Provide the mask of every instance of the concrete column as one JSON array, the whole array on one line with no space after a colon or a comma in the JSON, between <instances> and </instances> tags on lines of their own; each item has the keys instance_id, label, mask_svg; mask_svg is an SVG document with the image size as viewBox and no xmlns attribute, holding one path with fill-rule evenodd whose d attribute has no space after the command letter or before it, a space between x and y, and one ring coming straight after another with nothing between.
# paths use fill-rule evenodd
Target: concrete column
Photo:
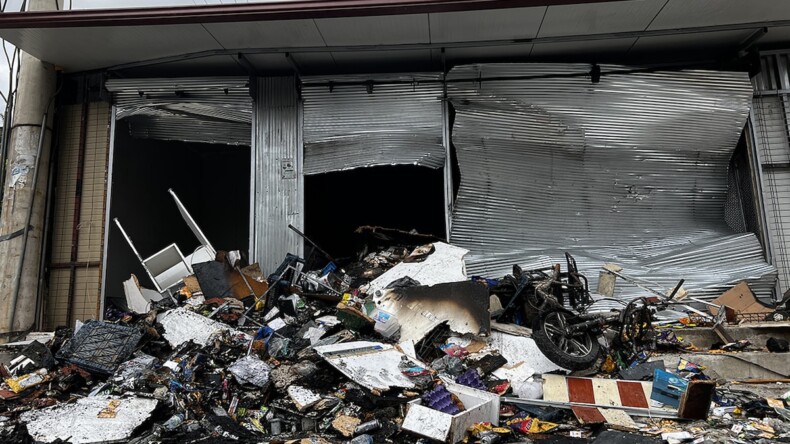
<instances>
[{"instance_id":1,"label":"concrete column","mask_svg":"<svg viewBox=\"0 0 790 444\"><path fill-rule=\"evenodd\" d=\"M43 232L49 161L50 156L56 75L54 68L23 52L20 59L19 83L9 136L7 176L3 179L4 192L0 217L0 236L23 230L28 217L28 212L32 208L23 264L20 272L19 264L25 239L25 235L18 235L7 240L0 241L0 333L27 331L34 327L41 246ZM28 0L28 11L55 9L56 3L52 0ZM40 136L42 129L45 133L42 151L38 153ZM37 162L39 166L34 198L33 184ZM41 128L42 120L46 112L48 117L46 126L51 129ZM8 338L3 334L0 341Z\"/></svg>"}]
</instances>

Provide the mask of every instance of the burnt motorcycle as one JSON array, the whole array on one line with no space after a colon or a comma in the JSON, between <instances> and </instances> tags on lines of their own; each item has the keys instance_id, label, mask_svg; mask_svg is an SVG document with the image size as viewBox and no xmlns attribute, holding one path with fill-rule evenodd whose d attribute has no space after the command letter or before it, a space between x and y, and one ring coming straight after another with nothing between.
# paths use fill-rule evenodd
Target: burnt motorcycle
<instances>
[{"instance_id":1,"label":"burnt motorcycle","mask_svg":"<svg viewBox=\"0 0 790 444\"><path fill-rule=\"evenodd\" d=\"M592 367L601 355L601 344L599 340L607 329L614 329L615 335L609 346L634 356L654 341L655 334L652 327L653 315L657 308L670 300L674 292L665 300L655 297L640 297L629 302L623 309L604 312L590 310L596 301L590 296L588 279L578 269L575 259L566 252L567 271L562 272L560 263L548 268L525 270L515 265L512 274L507 276L491 291L507 301L501 315L496 319L500 322L509 322L532 327L532 337L546 357L559 366L572 370L580 370Z\"/></svg>"}]
</instances>

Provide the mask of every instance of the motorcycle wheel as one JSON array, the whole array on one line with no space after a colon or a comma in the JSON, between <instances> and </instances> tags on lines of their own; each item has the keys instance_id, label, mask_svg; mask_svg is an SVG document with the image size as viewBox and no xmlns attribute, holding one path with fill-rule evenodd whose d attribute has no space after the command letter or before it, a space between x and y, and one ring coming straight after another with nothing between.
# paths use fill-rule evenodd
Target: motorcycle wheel
<instances>
[{"instance_id":1,"label":"motorcycle wheel","mask_svg":"<svg viewBox=\"0 0 790 444\"><path fill-rule=\"evenodd\" d=\"M574 323L573 316L563 311L550 311L544 313L533 320L533 326L532 337L543 354L554 363L561 367L571 370L581 370L593 367L600 353L600 345L596 336L587 331L578 332L572 337L566 328Z\"/></svg>"}]
</instances>

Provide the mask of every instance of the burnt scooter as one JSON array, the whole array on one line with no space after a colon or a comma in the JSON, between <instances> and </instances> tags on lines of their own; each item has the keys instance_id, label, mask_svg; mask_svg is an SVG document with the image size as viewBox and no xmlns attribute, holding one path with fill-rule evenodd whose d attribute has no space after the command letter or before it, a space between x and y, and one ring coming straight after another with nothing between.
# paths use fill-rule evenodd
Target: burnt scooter
<instances>
[{"instance_id":1,"label":"burnt scooter","mask_svg":"<svg viewBox=\"0 0 790 444\"><path fill-rule=\"evenodd\" d=\"M532 326L532 337L544 355L557 365L572 370L580 370L592 367L601 354L599 339L607 328L613 328L617 333L610 346L619 350L626 350L634 356L652 342L654 336L652 327L653 313L659 306L666 304L679 289L683 282L681 281L666 301L656 297L642 297L634 299L621 310L613 310L609 312L588 312L595 301L590 297L588 279L579 272L575 260L569 253L565 253L567 270L562 273L560 263L549 268L526 270L514 265L513 274L506 277L492 291L508 300L503 312L496 320L503 322L510 322Z\"/></svg>"}]
</instances>

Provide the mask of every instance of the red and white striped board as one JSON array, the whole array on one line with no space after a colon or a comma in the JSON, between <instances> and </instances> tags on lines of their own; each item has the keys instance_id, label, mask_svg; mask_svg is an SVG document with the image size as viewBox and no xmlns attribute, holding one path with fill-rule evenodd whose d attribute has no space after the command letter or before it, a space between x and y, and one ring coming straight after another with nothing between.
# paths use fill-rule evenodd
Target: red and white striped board
<instances>
[{"instance_id":1,"label":"red and white striped board","mask_svg":"<svg viewBox=\"0 0 790 444\"><path fill-rule=\"evenodd\" d=\"M649 399L652 391L652 382L594 378L568 377L560 375L543 374L544 400L562 402L593 404L600 406L651 408ZM635 424L628 414L622 410L599 407L591 407L573 406L572 409L578 420L583 424L607 423L632 428Z\"/></svg>"}]
</instances>

